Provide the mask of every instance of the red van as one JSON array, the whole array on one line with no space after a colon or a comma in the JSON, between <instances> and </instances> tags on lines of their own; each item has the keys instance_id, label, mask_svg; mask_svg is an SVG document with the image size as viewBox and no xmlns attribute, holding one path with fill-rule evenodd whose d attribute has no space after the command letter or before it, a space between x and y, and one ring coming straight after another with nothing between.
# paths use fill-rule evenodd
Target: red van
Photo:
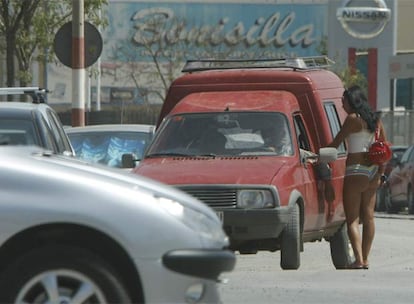
<instances>
[{"instance_id":1,"label":"red van","mask_svg":"<svg viewBox=\"0 0 414 304\"><path fill-rule=\"evenodd\" d=\"M297 58L293 60L256 60L252 61L232 60L217 61L211 60L188 62L184 70L185 74L172 83L162 109L156 134L144 157L133 172L174 186L197 198L213 208L222 220L224 228L230 239L232 249L244 253L255 253L259 250L281 251L280 265L284 269L297 269L300 265L300 253L304 248L305 242L326 240L330 242L332 262L336 268L344 268L353 260L347 236L342 198L342 185L345 167L346 147L320 149L329 143L338 131L346 115L342 107L341 99L344 89L340 78L320 65L321 58ZM336 197L333 202L326 201L324 188L328 185L319 175L322 162L330 162L331 175L330 180Z\"/></svg>"}]
</instances>

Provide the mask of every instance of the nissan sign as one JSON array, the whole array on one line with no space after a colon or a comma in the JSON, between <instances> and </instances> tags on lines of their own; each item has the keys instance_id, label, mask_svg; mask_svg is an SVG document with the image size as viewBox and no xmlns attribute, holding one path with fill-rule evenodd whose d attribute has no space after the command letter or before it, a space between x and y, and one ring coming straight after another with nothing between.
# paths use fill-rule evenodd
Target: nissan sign
<instances>
[{"instance_id":1,"label":"nissan sign","mask_svg":"<svg viewBox=\"0 0 414 304\"><path fill-rule=\"evenodd\" d=\"M364 39L369 39L378 36L383 30L391 17L391 10L387 8L386 3L382 0L368 0L364 1L358 0L344 0L341 7L337 9L337 18L340 22L344 30L350 35L355 38ZM372 7L367 5L371 3Z\"/></svg>"}]
</instances>

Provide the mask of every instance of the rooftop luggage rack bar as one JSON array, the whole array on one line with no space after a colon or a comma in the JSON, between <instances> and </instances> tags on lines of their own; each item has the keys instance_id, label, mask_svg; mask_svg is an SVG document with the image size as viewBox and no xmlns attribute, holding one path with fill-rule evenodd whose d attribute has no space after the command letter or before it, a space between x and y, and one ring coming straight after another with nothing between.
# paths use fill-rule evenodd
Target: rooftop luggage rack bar
<instances>
[{"instance_id":1,"label":"rooftop luggage rack bar","mask_svg":"<svg viewBox=\"0 0 414 304\"><path fill-rule=\"evenodd\" d=\"M35 103L42 103L46 102L44 97L49 91L46 89L38 87L8 87L6 88L0 88L0 95L30 95L32 98L32 102Z\"/></svg>"},{"instance_id":2,"label":"rooftop luggage rack bar","mask_svg":"<svg viewBox=\"0 0 414 304\"><path fill-rule=\"evenodd\" d=\"M313 57L281 58L282 59L232 59L220 60L210 59L188 60L181 72L189 72L209 70L252 68L281 68L304 69L316 69L327 68L335 63L326 56L315 56Z\"/></svg>"}]
</instances>

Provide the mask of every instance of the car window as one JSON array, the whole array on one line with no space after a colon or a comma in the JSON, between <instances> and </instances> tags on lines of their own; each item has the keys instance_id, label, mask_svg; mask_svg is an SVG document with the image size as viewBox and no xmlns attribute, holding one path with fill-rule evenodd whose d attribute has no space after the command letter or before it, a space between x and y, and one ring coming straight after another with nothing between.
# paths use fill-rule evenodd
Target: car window
<instances>
[{"instance_id":1,"label":"car window","mask_svg":"<svg viewBox=\"0 0 414 304\"><path fill-rule=\"evenodd\" d=\"M329 102L324 102L324 106L330 127L333 139L336 136L339 131L341 127L340 119L335 106L334 102L331 102L327 101ZM346 152L345 143L341 143L339 147L338 148L338 153L342 154Z\"/></svg>"},{"instance_id":2,"label":"car window","mask_svg":"<svg viewBox=\"0 0 414 304\"><path fill-rule=\"evenodd\" d=\"M405 149L403 150L393 150L393 158L397 161L401 160L401 158L405 151Z\"/></svg>"},{"instance_id":3,"label":"car window","mask_svg":"<svg viewBox=\"0 0 414 304\"><path fill-rule=\"evenodd\" d=\"M49 110L47 112L48 119L51 125L51 130L58 148L59 153L63 153L65 151L72 151L69 141L68 141L66 136L67 136L63 129L62 125L59 118L58 117L53 111Z\"/></svg>"},{"instance_id":4,"label":"car window","mask_svg":"<svg viewBox=\"0 0 414 304\"><path fill-rule=\"evenodd\" d=\"M40 146L57 153L59 152L56 141L51 130L50 126L47 122L44 116L39 114L38 117L36 127L39 138L41 138L41 142Z\"/></svg>"},{"instance_id":5,"label":"car window","mask_svg":"<svg viewBox=\"0 0 414 304\"><path fill-rule=\"evenodd\" d=\"M412 153L414 146L410 146L402 156L401 159L401 163L406 163L410 157L410 156Z\"/></svg>"},{"instance_id":6,"label":"car window","mask_svg":"<svg viewBox=\"0 0 414 304\"><path fill-rule=\"evenodd\" d=\"M413 163L414 163L414 148L412 149L411 150L409 157L408 162Z\"/></svg>"},{"instance_id":7,"label":"car window","mask_svg":"<svg viewBox=\"0 0 414 304\"><path fill-rule=\"evenodd\" d=\"M178 115L167 118L160 127L156 137L148 151L147 155L167 154L174 153L188 155L281 155L293 155L293 150L291 133L286 116L282 113L258 112L250 112L214 113L211 112L207 113L191 113Z\"/></svg>"},{"instance_id":8,"label":"car window","mask_svg":"<svg viewBox=\"0 0 414 304\"><path fill-rule=\"evenodd\" d=\"M299 115L295 115L294 118L295 127L296 131L299 148L304 150L311 151L311 148L310 143L302 117Z\"/></svg>"},{"instance_id":9,"label":"car window","mask_svg":"<svg viewBox=\"0 0 414 304\"><path fill-rule=\"evenodd\" d=\"M68 134L76 156L88 162L99 163L114 167L120 168L122 163L122 155L128 153L132 153L136 159L141 159L148 144L152 138L152 134L145 132L112 131L102 132L92 132L67 133Z\"/></svg>"},{"instance_id":10,"label":"car window","mask_svg":"<svg viewBox=\"0 0 414 304\"><path fill-rule=\"evenodd\" d=\"M39 145L38 139L36 135L35 129L32 121L23 120L15 119L2 119L0 122L0 145Z\"/></svg>"}]
</instances>

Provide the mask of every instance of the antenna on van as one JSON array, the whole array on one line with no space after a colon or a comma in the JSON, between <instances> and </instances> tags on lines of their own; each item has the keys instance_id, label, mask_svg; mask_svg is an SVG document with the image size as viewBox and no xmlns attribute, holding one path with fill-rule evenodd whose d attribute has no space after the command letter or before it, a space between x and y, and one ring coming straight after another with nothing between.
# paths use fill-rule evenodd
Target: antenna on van
<instances>
[{"instance_id":1,"label":"antenna on van","mask_svg":"<svg viewBox=\"0 0 414 304\"><path fill-rule=\"evenodd\" d=\"M334 62L326 56L313 56L309 57L297 57L291 58L269 59L230 59L222 60L210 59L188 60L181 72L190 72L208 70L240 69L257 68L281 68L304 69L302 70L311 69L316 69L327 68L334 64Z\"/></svg>"}]
</instances>

